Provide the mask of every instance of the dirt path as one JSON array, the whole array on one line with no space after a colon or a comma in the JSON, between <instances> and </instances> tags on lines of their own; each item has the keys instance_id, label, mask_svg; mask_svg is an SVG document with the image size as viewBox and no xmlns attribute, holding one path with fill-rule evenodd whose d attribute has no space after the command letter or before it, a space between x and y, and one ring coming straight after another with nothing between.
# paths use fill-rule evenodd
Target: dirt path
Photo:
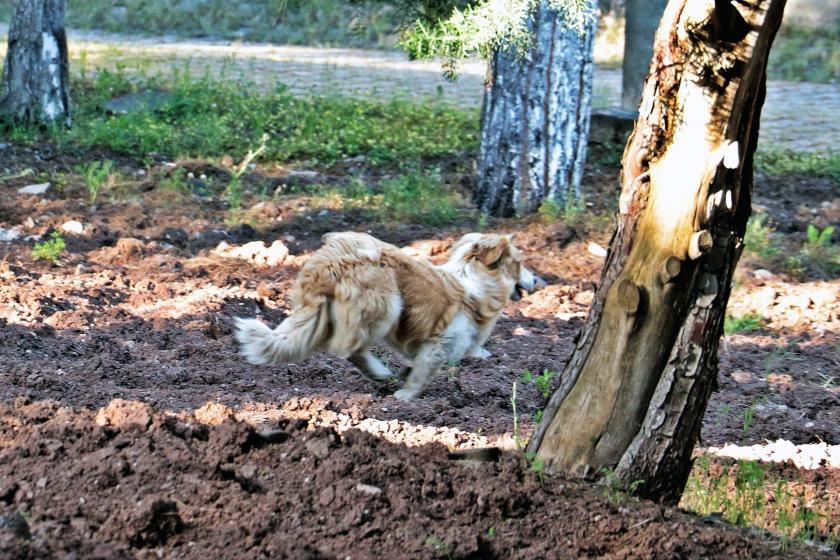
<instances>
[{"instance_id":1,"label":"dirt path","mask_svg":"<svg viewBox=\"0 0 840 560\"><path fill-rule=\"evenodd\" d=\"M270 88L280 81L298 94L314 91L389 97L400 96L412 99L439 98L464 107L480 107L486 65L479 61L469 61L461 64L459 81L451 84L442 78L439 64L432 62L409 62L402 53L378 50L340 49L233 43L192 40L179 40L174 37L140 37L71 29L69 33L73 71L123 67L126 71L155 73L183 67L188 63L194 74L226 75L235 78L244 77ZM770 81L768 85L766 101L762 117L762 141L768 145L800 151L830 151L840 146L840 127L836 125L840 107L840 84L822 84ZM621 70L595 68L595 106L615 106L620 98ZM0 25L0 35L6 35L6 26ZM4 36L0 49L6 49Z\"/></svg>"}]
</instances>

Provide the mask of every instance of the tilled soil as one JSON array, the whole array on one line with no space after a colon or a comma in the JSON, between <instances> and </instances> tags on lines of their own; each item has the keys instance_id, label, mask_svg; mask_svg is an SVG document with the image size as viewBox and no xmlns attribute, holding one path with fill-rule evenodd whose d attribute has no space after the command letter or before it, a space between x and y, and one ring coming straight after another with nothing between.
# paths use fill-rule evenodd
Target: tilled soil
<instances>
[{"instance_id":1,"label":"tilled soil","mask_svg":"<svg viewBox=\"0 0 840 560\"><path fill-rule=\"evenodd\" d=\"M116 401L95 416L46 403L21 400L0 406L0 554L4 558L255 558L259 557L324 559L405 558L526 558L818 558L814 550L797 547L781 553L777 544L714 521L707 521L647 502L641 503L585 485L554 478L544 479L522 468L518 458L507 454L495 462L452 461L441 444L407 448L355 430L340 436L331 429L307 430L305 421L287 420L260 429L230 419L230 412L220 408L199 413L206 425L190 414L160 414L141 402ZM31 521L19 515L20 511L35 512Z\"/></svg>"},{"instance_id":2,"label":"tilled soil","mask_svg":"<svg viewBox=\"0 0 840 560\"><path fill-rule=\"evenodd\" d=\"M475 225L468 217L448 229L382 223L359 211L318 207L307 195L286 196L254 206L245 217L256 225L229 226L223 203L164 190L149 173L140 177L134 164L112 157L135 182L125 192L104 194L94 207L79 190L55 188L45 196L21 196L15 189L33 180L11 179L0 188L0 228L18 228L22 238L0 245L0 402L24 398L33 405L6 406L6 433L0 443L5 484L44 470L68 479L28 489L0 492L1 502L34 515L31 555L68 548L92 558L101 542L103 555L173 546L168 537L137 536L130 527L144 523L155 528L174 516L181 520L167 530L181 555L229 542L238 555L244 541L262 552L269 541L281 557L366 557L377 551L413 551L415 557L537 557L549 550L569 550L569 556L618 553L626 544L631 556L657 550L664 555L696 556L692 546L719 557L752 556L742 536L701 524L669 511L675 520L646 521L639 541L628 528L652 515L651 506L633 506L632 522L602 504L596 492L558 481L547 483L548 495L529 498L518 518L494 506L480 515L464 505L478 499L453 479L433 516L421 508L352 492L358 482L412 488L420 472L455 473L471 491L530 493L537 483L513 468L514 460L467 468L449 462L440 448L409 451L347 430L358 428L404 447L439 442L455 448L510 442L512 425L511 387L524 370L561 372L588 309L603 261L588 250L589 243L607 244L610 225L596 214L612 205L614 184L610 170L592 169L593 212L574 224L495 222L489 227L513 233L530 266L550 283L546 289L508 306L487 347L493 357L447 367L416 402L402 403L390 396L399 385L371 383L345 361L320 354L299 365L254 368L239 357L230 329L231 316L257 316L274 325L286 316L285 295L307 254L318 247L322 233L339 230L367 231L391 243L413 246L419 255L441 260L451 240ZM738 314L757 313L766 319L758 332L729 335L722 344L720 386L712 398L703 429L702 446L784 440L840 444L840 310L838 281L813 276L797 281L745 261L730 305ZM195 428L197 436L174 435L157 412L149 430L104 430L91 423L91 412L117 398L141 401L160 411L189 413L209 401L234 408L238 417L254 424L281 423L291 435L280 447L231 444L229 464L254 464L275 474L274 483L259 482L264 493L246 489L238 499L210 495L213 484L230 485L242 476L204 464L214 433L246 433L247 427ZM807 197L792 200L788 180L759 180L757 201L797 240L811 220L834 224L835 183L805 179ZM335 504L312 506L302 461L270 463L311 437L329 439L345 464L365 463L368 478L328 479L343 489ZM101 505L84 507L71 491L73 465L95 464L117 437L131 453L142 455L150 475L123 482L118 474L91 478L111 490L98 497L95 483L83 498ZM10 175L27 167L52 175L92 158L13 147L6 154ZM67 250L58 266L32 259L30 235L47 235L70 219L84 224L82 235L66 234ZM378 514L359 514L366 522L378 521L362 556L347 547L369 538L355 519L334 523L371 501L369 511L408 512L396 526ZM531 417L546 401L533 385L519 385L517 404L523 438L532 430ZM68 422L68 434L43 443L30 412L44 406L46 426L57 426L54 414ZM261 251L252 258L230 255L255 240L285 243L290 255ZM318 430L312 437L288 422L291 417L350 435L346 441ZM499 547L484 533L491 527L502 534L502 517L520 519ZM397 371L403 363L386 347L378 353ZM442 540L451 552L424 544L427 538ZM706 534L721 535L723 548L716 548ZM40 459L27 446L48 449ZM590 520L583 525L569 524L562 518ZM410 497L425 505L428 492ZM414 532L409 527L428 522L428 528ZM330 528L319 532L319 515ZM227 541L207 536L217 530Z\"/></svg>"}]
</instances>

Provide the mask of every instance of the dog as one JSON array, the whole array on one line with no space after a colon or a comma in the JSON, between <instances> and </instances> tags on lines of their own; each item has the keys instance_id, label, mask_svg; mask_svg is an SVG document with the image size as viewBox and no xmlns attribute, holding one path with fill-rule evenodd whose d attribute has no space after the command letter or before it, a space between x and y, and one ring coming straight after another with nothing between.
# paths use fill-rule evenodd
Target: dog
<instances>
[{"instance_id":1,"label":"dog","mask_svg":"<svg viewBox=\"0 0 840 560\"><path fill-rule=\"evenodd\" d=\"M292 313L273 330L257 319L235 318L235 336L241 346L241 352L250 363L257 365L300 362L319 350L350 360L370 379L381 381L394 377L394 373L371 353L371 346L383 338L410 362L404 386L393 396L407 402L418 396L443 364L460 361L464 357L488 358L490 354L483 347L508 300L519 300L522 292L531 292L545 284L522 264L522 253L513 245L510 235L468 233L455 243L445 264L436 266L427 260L413 257L396 247L363 233L339 232L323 236L324 245L309 258L302 268L291 292Z\"/></svg>"}]
</instances>

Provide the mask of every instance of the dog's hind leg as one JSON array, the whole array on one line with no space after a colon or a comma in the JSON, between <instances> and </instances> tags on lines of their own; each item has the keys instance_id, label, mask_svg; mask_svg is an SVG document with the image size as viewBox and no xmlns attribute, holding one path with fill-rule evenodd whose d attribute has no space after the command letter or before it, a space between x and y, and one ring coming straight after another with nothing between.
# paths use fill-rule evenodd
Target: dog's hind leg
<instances>
[{"instance_id":1,"label":"dog's hind leg","mask_svg":"<svg viewBox=\"0 0 840 560\"><path fill-rule=\"evenodd\" d=\"M365 349L350 356L349 360L358 368L359 368L364 375L373 380L380 381L393 377L393 374L389 368L374 356L369 349Z\"/></svg>"},{"instance_id":2,"label":"dog's hind leg","mask_svg":"<svg viewBox=\"0 0 840 560\"><path fill-rule=\"evenodd\" d=\"M405 401L410 401L419 395L428 384L437 370L447 361L447 353L439 338L425 342L414 358L414 364L402 389L398 390L394 395L397 399Z\"/></svg>"}]
</instances>

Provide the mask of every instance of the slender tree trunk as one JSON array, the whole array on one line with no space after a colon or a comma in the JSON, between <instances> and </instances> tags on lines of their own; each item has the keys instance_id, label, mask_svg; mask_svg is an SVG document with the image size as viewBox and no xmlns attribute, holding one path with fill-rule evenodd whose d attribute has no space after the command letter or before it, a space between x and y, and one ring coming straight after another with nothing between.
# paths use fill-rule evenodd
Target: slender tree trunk
<instances>
[{"instance_id":1,"label":"slender tree trunk","mask_svg":"<svg viewBox=\"0 0 840 560\"><path fill-rule=\"evenodd\" d=\"M663 13L667 0L627 0L625 12L625 39L623 67L621 108L635 113L638 108L653 51L653 43L656 30L660 19Z\"/></svg>"},{"instance_id":2,"label":"slender tree trunk","mask_svg":"<svg viewBox=\"0 0 840 560\"><path fill-rule=\"evenodd\" d=\"M497 51L491 62L492 76L484 96L478 184L473 198L482 211L502 217L535 211L545 198L563 205L579 200L589 127L593 71L592 50L596 21L589 17L583 33L568 26L562 14L548 7L547 2L543 0L535 11L530 26L535 38L534 46L525 56L505 50Z\"/></svg>"},{"instance_id":3,"label":"slender tree trunk","mask_svg":"<svg viewBox=\"0 0 840 560\"><path fill-rule=\"evenodd\" d=\"M69 91L67 41L64 27L65 0L16 0L8 38L8 47L0 89L0 116L12 120L46 123L63 121L69 124Z\"/></svg>"},{"instance_id":4,"label":"slender tree trunk","mask_svg":"<svg viewBox=\"0 0 840 560\"><path fill-rule=\"evenodd\" d=\"M624 153L618 223L592 307L557 391L552 396L528 448L542 458L549 469L587 477L613 468L624 482L642 481L639 494L666 502L677 502L687 479L706 404L717 379L717 352L733 271L741 251L750 207L754 153L757 143L760 112L764 98L767 55L782 17L785 0L670 0L657 33L650 75L645 85L639 117Z\"/></svg>"}]
</instances>

